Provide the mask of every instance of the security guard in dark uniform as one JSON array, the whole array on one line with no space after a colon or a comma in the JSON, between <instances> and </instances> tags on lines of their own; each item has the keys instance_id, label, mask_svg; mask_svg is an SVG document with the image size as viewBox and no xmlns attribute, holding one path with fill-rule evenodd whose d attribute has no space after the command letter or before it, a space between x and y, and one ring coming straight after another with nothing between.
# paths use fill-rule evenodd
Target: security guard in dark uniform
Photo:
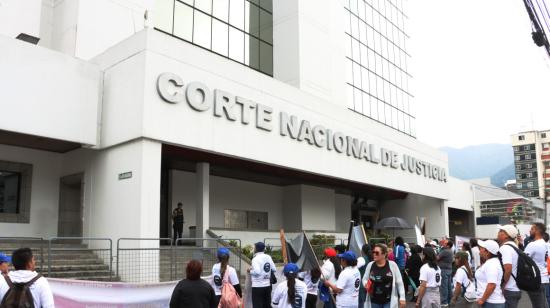
<instances>
[{"instance_id":1,"label":"security guard in dark uniform","mask_svg":"<svg viewBox=\"0 0 550 308\"><path fill-rule=\"evenodd\" d=\"M177 239L182 237L182 235L184 220L182 204L183 203L179 202L176 209L174 209L172 213L173 227L174 244L175 244Z\"/></svg>"}]
</instances>

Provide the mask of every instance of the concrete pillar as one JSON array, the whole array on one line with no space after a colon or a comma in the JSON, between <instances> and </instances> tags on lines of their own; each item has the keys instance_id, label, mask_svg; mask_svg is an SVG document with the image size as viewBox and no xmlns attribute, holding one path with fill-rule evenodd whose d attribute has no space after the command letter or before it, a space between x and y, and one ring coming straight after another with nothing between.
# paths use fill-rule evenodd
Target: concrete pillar
<instances>
[{"instance_id":1,"label":"concrete pillar","mask_svg":"<svg viewBox=\"0 0 550 308\"><path fill-rule=\"evenodd\" d=\"M206 232L209 228L209 215L210 205L209 201L210 179L210 168L209 163L197 163L196 168L196 182L197 186L196 188L197 198L196 223L197 229L196 238L207 238Z\"/></svg>"}]
</instances>

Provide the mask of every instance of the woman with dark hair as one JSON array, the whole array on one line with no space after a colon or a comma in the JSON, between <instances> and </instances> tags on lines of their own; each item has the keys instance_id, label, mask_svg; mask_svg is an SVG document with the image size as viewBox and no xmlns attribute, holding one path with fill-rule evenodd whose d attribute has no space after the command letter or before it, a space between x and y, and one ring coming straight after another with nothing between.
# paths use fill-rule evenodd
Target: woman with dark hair
<instances>
[{"instance_id":1,"label":"woman with dark hair","mask_svg":"<svg viewBox=\"0 0 550 308\"><path fill-rule=\"evenodd\" d=\"M373 261L368 264L362 279L362 283L367 291L367 296L364 307L367 308L395 308L399 307L404 308L406 305L404 283L399 268L396 263L388 259L388 249L386 245L382 244L376 244L373 248Z\"/></svg>"},{"instance_id":2,"label":"woman with dark hair","mask_svg":"<svg viewBox=\"0 0 550 308\"><path fill-rule=\"evenodd\" d=\"M473 273L470 268L468 260L468 256L463 250L455 255L454 260L457 270L454 277L455 287L453 295L451 300L451 304L454 305L460 300L460 304L466 304L463 299L466 298L467 302L475 301L475 296L472 296L472 294L465 294L466 291L474 281ZM464 297L461 297L462 294Z\"/></svg>"},{"instance_id":3,"label":"woman with dark hair","mask_svg":"<svg viewBox=\"0 0 550 308\"><path fill-rule=\"evenodd\" d=\"M341 267L339 262L337 258L337 253L335 249L329 247L324 250L324 254L323 265L321 266L321 270L323 278L324 279L332 284L335 284L341 272ZM325 303L324 308L331 308L335 307L335 303L333 301L331 296L330 301Z\"/></svg>"},{"instance_id":4,"label":"woman with dark hair","mask_svg":"<svg viewBox=\"0 0 550 308\"><path fill-rule=\"evenodd\" d=\"M336 306L339 307L354 308L358 307L358 303L359 287L361 282L359 270L356 268L357 262L357 258L354 252L350 251L347 251L337 256L340 260L341 264L344 269L340 274L336 283L334 284L328 281L324 282L325 286L331 289L336 296Z\"/></svg>"},{"instance_id":5,"label":"woman with dark hair","mask_svg":"<svg viewBox=\"0 0 550 308\"><path fill-rule=\"evenodd\" d=\"M480 253L477 239L473 238L470 239L470 244L472 256L472 270L474 271L481 266Z\"/></svg>"},{"instance_id":6,"label":"woman with dark hair","mask_svg":"<svg viewBox=\"0 0 550 308\"><path fill-rule=\"evenodd\" d=\"M319 289L319 283L321 276L321 272L320 268L316 267L311 270L302 272L298 274L298 278L302 280L306 284L307 288L307 296L305 308L315 308L317 301Z\"/></svg>"},{"instance_id":7,"label":"woman with dark hair","mask_svg":"<svg viewBox=\"0 0 550 308\"><path fill-rule=\"evenodd\" d=\"M178 283L173 291L170 302L170 308L185 308L189 307L204 308L213 308L217 307L214 289L210 285L209 283L201 279L200 276L202 272L202 265L200 261L196 260L192 260L187 264L186 271L186 279L182 280Z\"/></svg>"},{"instance_id":8,"label":"woman with dark hair","mask_svg":"<svg viewBox=\"0 0 550 308\"><path fill-rule=\"evenodd\" d=\"M424 263L420 270L420 284L418 296L416 303L416 307L429 308L437 308L441 307L441 301L439 288L441 285L441 270L437 264L437 260L435 252L430 246L423 249Z\"/></svg>"},{"instance_id":9,"label":"woman with dark hair","mask_svg":"<svg viewBox=\"0 0 550 308\"><path fill-rule=\"evenodd\" d=\"M420 269L423 264L421 256L422 251L423 251L422 247L418 245L414 245L411 250L411 256L407 259L406 266L406 271L407 275L411 278L417 289L420 285L419 276L420 278ZM411 298L411 302L416 302L416 294Z\"/></svg>"},{"instance_id":10,"label":"woman with dark hair","mask_svg":"<svg viewBox=\"0 0 550 308\"><path fill-rule=\"evenodd\" d=\"M505 308L505 298L501 286L503 274L503 270L500 259L499 244L493 240L482 241L478 241L480 249L480 255L484 262L475 273L476 283L477 288L476 292L477 298L477 304L482 307L501 308Z\"/></svg>"},{"instance_id":11,"label":"woman with dark hair","mask_svg":"<svg viewBox=\"0 0 550 308\"><path fill-rule=\"evenodd\" d=\"M286 283L280 283L275 290L272 297L272 306L280 308L286 308L305 307L307 292L307 287L305 283L300 280L296 279L299 271L299 269L297 265L293 263L289 263L284 266L283 271L286 278Z\"/></svg>"},{"instance_id":12,"label":"woman with dark hair","mask_svg":"<svg viewBox=\"0 0 550 308\"><path fill-rule=\"evenodd\" d=\"M212 274L213 278L211 281L211 285L215 291L216 297L216 305L218 305L222 294L222 289L224 278L233 285L239 297L242 297L242 291L240 285L238 276L236 271L232 266L228 265L230 252L228 248L222 247L217 250L217 256L219 263L216 263L212 268Z\"/></svg>"}]
</instances>

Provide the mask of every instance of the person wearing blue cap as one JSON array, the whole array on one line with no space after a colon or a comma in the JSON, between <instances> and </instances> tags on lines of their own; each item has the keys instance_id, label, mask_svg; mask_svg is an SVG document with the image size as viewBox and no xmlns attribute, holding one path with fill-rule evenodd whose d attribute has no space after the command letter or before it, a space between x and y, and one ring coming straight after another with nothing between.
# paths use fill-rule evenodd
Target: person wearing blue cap
<instances>
[{"instance_id":1,"label":"person wearing blue cap","mask_svg":"<svg viewBox=\"0 0 550 308\"><path fill-rule=\"evenodd\" d=\"M357 257L353 251L347 251L338 255L343 269L335 285L329 281L325 281L324 284L331 289L336 296L336 307L340 308L357 308L359 304L359 292L361 281L360 273L357 267Z\"/></svg>"},{"instance_id":2,"label":"person wearing blue cap","mask_svg":"<svg viewBox=\"0 0 550 308\"><path fill-rule=\"evenodd\" d=\"M0 253L0 274L5 275L7 275L9 271L9 265L11 262L11 257L8 256L2 253Z\"/></svg>"},{"instance_id":3,"label":"person wearing blue cap","mask_svg":"<svg viewBox=\"0 0 550 308\"><path fill-rule=\"evenodd\" d=\"M276 272L276 268L271 256L264 253L265 249L265 245L262 241L255 243L255 253L251 263L251 267L247 271L250 273L252 285L252 304L253 308L271 308L271 294L272 290L271 283L271 276Z\"/></svg>"},{"instance_id":4,"label":"person wearing blue cap","mask_svg":"<svg viewBox=\"0 0 550 308\"><path fill-rule=\"evenodd\" d=\"M212 280L210 281L211 285L215 292L216 298L216 308L220 301L222 294L222 288L224 280L229 282L235 289L238 295L242 298L242 292L238 276L236 270L232 266L228 265L230 253L229 249L222 247L217 250L217 257L219 262L213 265L212 270Z\"/></svg>"},{"instance_id":5,"label":"person wearing blue cap","mask_svg":"<svg viewBox=\"0 0 550 308\"><path fill-rule=\"evenodd\" d=\"M300 270L296 264L292 263L289 263L284 266L283 272L286 278L286 283L280 283L275 290L273 294L273 299L272 301L273 307L284 308L305 308L307 295L307 287L305 283L298 279L296 279L299 271Z\"/></svg>"}]
</instances>

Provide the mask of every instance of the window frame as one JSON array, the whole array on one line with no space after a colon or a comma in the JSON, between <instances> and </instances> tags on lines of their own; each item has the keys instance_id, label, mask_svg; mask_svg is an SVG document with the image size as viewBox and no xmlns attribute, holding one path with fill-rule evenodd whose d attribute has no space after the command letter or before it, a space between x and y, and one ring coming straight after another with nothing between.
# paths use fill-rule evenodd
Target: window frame
<instances>
[{"instance_id":1,"label":"window frame","mask_svg":"<svg viewBox=\"0 0 550 308\"><path fill-rule=\"evenodd\" d=\"M33 165L25 163L6 161L0 160L0 170L8 172L20 173L19 195L18 202L18 213L0 213L0 223L30 223L31 197L33 169Z\"/></svg>"}]
</instances>

